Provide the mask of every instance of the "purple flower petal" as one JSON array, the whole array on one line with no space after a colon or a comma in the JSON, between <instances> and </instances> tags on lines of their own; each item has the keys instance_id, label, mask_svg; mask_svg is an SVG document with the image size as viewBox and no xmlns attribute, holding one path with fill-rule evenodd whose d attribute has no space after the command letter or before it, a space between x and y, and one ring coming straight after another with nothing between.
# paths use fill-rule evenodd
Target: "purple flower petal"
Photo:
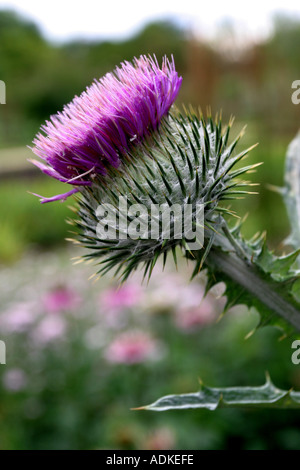
<instances>
[{"instance_id":1,"label":"purple flower petal","mask_svg":"<svg viewBox=\"0 0 300 470\"><path fill-rule=\"evenodd\" d=\"M155 57L140 56L132 62L123 62L113 73L109 73L91 85L80 96L76 96L62 111L53 116L41 127L41 131L34 140L33 152L47 163L33 161L43 172L56 179L74 185L92 184L92 175L106 175L110 167L118 167L122 160L122 156L159 126L161 120L166 115L177 96L182 82L175 69L174 59L170 62L165 56L160 68Z\"/></svg>"},{"instance_id":2,"label":"purple flower petal","mask_svg":"<svg viewBox=\"0 0 300 470\"><path fill-rule=\"evenodd\" d=\"M79 192L79 189L75 188L63 194L59 194L55 196L47 198L42 196L35 193L29 193L40 198L40 202L42 203L46 203L55 201L60 200L61 202L65 201L68 197L75 193Z\"/></svg>"}]
</instances>

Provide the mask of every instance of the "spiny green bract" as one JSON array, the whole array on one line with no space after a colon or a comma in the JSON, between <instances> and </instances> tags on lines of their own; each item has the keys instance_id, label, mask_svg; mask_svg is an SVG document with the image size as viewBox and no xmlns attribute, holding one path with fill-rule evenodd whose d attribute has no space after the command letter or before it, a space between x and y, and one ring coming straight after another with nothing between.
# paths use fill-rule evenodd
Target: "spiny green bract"
<instances>
[{"instance_id":1,"label":"spiny green bract","mask_svg":"<svg viewBox=\"0 0 300 470\"><path fill-rule=\"evenodd\" d=\"M240 194L249 193L243 188L249 184L236 178L257 166L253 165L234 170L234 165L245 157L251 147L234 156L234 150L241 136L242 132L229 144L229 135L232 124L232 120L223 129L221 119L206 118L192 111L183 115L176 110L165 119L158 130L134 151L118 169L113 169L109 177L96 179L91 187L82 188L81 196L78 200L79 208L78 218L75 222L80 231L79 243L90 250L84 257L90 259L99 259L100 268L98 272L103 274L113 268L120 274L124 281L141 262L145 265L145 275L150 275L159 256L163 255L165 261L168 253L172 252L176 263L175 247L180 246L185 250L189 250L187 241L183 232L179 238L176 229L176 215L172 214L170 221L170 237L165 239L163 231L156 239L129 238L121 239L118 224L115 239L106 239L97 236L97 227L100 221L96 211L100 204L112 204L119 218L126 217L129 224L133 219L127 214L119 214L119 196L127 197L128 208L134 204L144 204L150 216L152 204L172 206L176 204L180 204L182 217L185 204L191 204L193 229L196 223L195 213L197 205L202 204L204 208L204 244L201 250L203 262L209 251L213 235L222 223L224 213L229 212L218 204L223 200L236 198ZM158 220L161 226L161 214Z\"/></svg>"},{"instance_id":2,"label":"spiny green bract","mask_svg":"<svg viewBox=\"0 0 300 470\"><path fill-rule=\"evenodd\" d=\"M300 392L289 390L283 390L276 387L272 382L268 374L264 385L256 387L251 386L214 388L206 386L201 383L201 387L199 391L195 393L189 393L178 395L169 395L161 398L150 405L137 408L146 410L157 411L192 409L204 409L214 410L218 408L256 408L295 409L300 409Z\"/></svg>"}]
</instances>

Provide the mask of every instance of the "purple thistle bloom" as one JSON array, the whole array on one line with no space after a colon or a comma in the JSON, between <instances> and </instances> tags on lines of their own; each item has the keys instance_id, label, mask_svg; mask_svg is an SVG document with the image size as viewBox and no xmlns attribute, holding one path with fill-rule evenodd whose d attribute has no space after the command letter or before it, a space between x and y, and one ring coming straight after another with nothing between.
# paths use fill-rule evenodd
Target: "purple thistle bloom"
<instances>
[{"instance_id":1,"label":"purple thistle bloom","mask_svg":"<svg viewBox=\"0 0 300 470\"><path fill-rule=\"evenodd\" d=\"M158 127L161 120L168 112L178 94L182 80L176 72L173 57L171 63L165 56L160 69L156 58L142 56L138 59L134 58L134 63L125 62L115 69L114 73L109 73L86 89L80 96L76 96L62 111L51 117L41 129L45 134L39 133L33 142L33 152L47 163L31 160L35 165L48 175L61 181L76 186L91 185L94 175L106 175L109 167L119 167L123 156L135 145L141 142L145 136ZM65 194L58 195L52 198L42 198L41 202L48 202L59 199L65 199L79 189L74 189Z\"/></svg>"}]
</instances>

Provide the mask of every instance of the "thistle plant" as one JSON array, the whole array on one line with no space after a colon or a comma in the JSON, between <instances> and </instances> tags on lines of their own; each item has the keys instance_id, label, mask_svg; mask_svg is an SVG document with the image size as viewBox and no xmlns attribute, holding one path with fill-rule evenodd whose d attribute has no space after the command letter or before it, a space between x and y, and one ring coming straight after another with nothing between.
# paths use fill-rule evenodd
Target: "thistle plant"
<instances>
[{"instance_id":1,"label":"thistle plant","mask_svg":"<svg viewBox=\"0 0 300 470\"><path fill-rule=\"evenodd\" d=\"M224 125L220 114L213 118L209 112L206 116L192 108L179 111L174 105L182 80L176 72L174 61L164 58L161 67L155 57L141 56L132 63L126 62L96 82L44 125L34 141L33 152L44 161L33 161L43 172L73 187L69 191L49 198L40 196L42 203L63 200L76 193L77 207L73 224L77 227L75 242L87 248L84 258L94 260L98 266L97 273L102 275L111 270L124 282L137 268L143 267L145 277L150 278L157 260L162 256L164 264L170 253L176 264L179 251L194 264L194 277L204 268L207 273L207 292L215 283L224 282L226 286L227 308L241 303L256 308L260 315L259 326L276 325L287 335L300 330L300 277L297 263L300 241L293 230L294 251L277 256L268 249L265 234L258 235L246 241L241 234L242 220L233 226L234 215L224 201L249 194L253 184L243 178L254 171L257 165L238 165L255 146L237 152L236 147L244 131L231 139L232 120ZM268 381L263 391L259 388L247 390L247 402L266 404L259 394L272 395L273 387ZM189 396L164 401L162 406L149 407L153 409L189 407ZM286 191L285 198L289 203L291 219L295 217L293 207L295 197ZM242 391L229 401L233 406L241 403ZM206 388L207 395L201 395L201 407L213 389ZM286 399L283 406L296 402Z\"/></svg>"}]
</instances>

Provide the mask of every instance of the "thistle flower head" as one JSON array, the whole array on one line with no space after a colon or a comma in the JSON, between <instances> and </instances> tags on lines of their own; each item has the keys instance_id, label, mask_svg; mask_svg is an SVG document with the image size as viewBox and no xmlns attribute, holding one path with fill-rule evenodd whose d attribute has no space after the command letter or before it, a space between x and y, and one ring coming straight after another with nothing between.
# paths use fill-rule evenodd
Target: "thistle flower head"
<instances>
[{"instance_id":1,"label":"thistle flower head","mask_svg":"<svg viewBox=\"0 0 300 470\"><path fill-rule=\"evenodd\" d=\"M214 241L215 234L222 225L224 208L220 207L220 201L245 193L246 182L233 180L237 176L252 170L253 166L233 170L234 165L244 158L250 148L236 155L234 151L240 135L229 144L229 134L232 121L224 128L219 117L214 120L192 110L181 114L176 110L169 112L170 108L177 96L181 83L172 60L163 59L162 67L158 65L156 58L142 56L132 64L125 61L114 73L108 74L77 97L41 129L46 135L39 134L34 141L34 152L47 163L34 162L42 171L59 180L74 186L68 193L41 200L45 202L64 198L80 189L78 219L74 222L79 230L79 243L90 249L85 258L98 261L100 265L99 274L115 269L125 280L142 262L145 266L145 275L150 275L159 256L172 252L176 262L176 246L180 247L187 251L203 249L203 256L198 257L195 273L199 271Z\"/></svg>"},{"instance_id":2,"label":"thistle flower head","mask_svg":"<svg viewBox=\"0 0 300 470\"><path fill-rule=\"evenodd\" d=\"M118 167L128 151L141 142L152 131L157 129L162 119L168 112L178 94L182 80L178 75L175 69L174 60L170 61L164 56L161 68L155 58L142 56L138 59L134 59L134 63L124 62L111 73L96 81L79 96L75 97L62 111L51 117L41 129L34 141L33 152L45 162L33 161L43 172L63 182L76 186L92 185L94 175L105 175L110 167ZM76 191L72 190L67 195Z\"/></svg>"}]
</instances>

